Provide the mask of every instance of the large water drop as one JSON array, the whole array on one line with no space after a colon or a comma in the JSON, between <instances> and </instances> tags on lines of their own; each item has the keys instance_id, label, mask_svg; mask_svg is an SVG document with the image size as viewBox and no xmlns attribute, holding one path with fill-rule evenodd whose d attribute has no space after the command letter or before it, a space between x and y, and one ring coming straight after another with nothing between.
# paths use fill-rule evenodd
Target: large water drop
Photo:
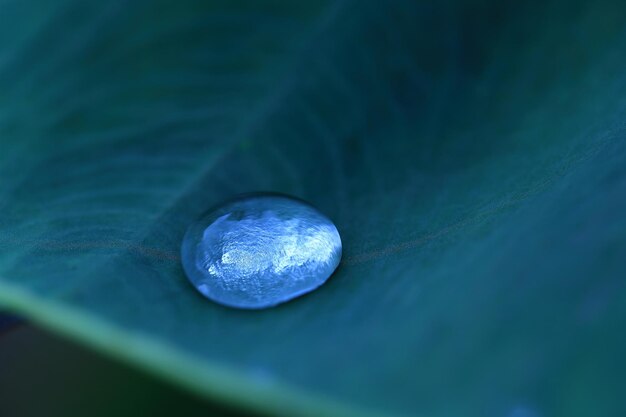
<instances>
[{"instance_id":1,"label":"large water drop","mask_svg":"<svg viewBox=\"0 0 626 417\"><path fill-rule=\"evenodd\" d=\"M342 246L339 234L334 224L316 209L303 201L278 194L257 194L238 198L215 208L189 227L182 244L182 263L189 280L205 296L219 303L233 307L252 309L266 308L292 299L315 289L325 282L337 267L341 258Z\"/></svg>"}]
</instances>

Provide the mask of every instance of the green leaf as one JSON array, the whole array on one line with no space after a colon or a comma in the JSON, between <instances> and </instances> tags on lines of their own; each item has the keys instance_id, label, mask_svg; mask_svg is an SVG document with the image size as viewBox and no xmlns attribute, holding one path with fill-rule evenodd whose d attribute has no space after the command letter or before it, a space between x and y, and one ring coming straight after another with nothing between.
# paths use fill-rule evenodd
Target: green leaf
<instances>
[{"instance_id":1,"label":"green leaf","mask_svg":"<svg viewBox=\"0 0 626 417\"><path fill-rule=\"evenodd\" d=\"M626 292L623 279L626 272L626 65L623 2L376 1L316 2L8 1L0 5L0 304L38 322L221 401L276 415L581 416L626 414L620 386L626 369ZM310 201L335 221L344 241L344 261L333 277L319 290L277 308L253 312L228 309L206 301L187 283L177 254L185 227L210 206L237 193L262 190L284 192Z\"/></svg>"}]
</instances>

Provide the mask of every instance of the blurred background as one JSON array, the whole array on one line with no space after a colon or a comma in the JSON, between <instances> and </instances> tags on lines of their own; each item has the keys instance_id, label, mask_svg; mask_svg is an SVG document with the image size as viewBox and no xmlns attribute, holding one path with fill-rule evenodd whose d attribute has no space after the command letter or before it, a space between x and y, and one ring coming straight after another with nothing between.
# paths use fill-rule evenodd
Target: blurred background
<instances>
[{"instance_id":1,"label":"blurred background","mask_svg":"<svg viewBox=\"0 0 626 417\"><path fill-rule=\"evenodd\" d=\"M100 355L7 314L0 316L0 406L0 416L132 416L136 415L155 416L168 416L174 413L187 416L220 416L229 417L262 415L251 412L243 413L200 398L111 359Z\"/></svg>"}]
</instances>

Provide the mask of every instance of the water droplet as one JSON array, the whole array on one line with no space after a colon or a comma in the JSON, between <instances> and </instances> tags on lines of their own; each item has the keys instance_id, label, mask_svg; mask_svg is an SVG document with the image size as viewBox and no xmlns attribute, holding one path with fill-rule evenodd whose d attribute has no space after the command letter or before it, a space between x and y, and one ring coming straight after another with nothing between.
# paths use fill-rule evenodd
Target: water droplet
<instances>
[{"instance_id":1,"label":"water droplet","mask_svg":"<svg viewBox=\"0 0 626 417\"><path fill-rule=\"evenodd\" d=\"M277 194L255 194L238 198L213 209L190 227L184 237L182 247L182 265L190 281L206 297L227 306L252 309L266 308L284 302L311 291L323 284L337 267L341 259L342 247L339 234L333 223L316 209L303 201Z\"/></svg>"}]
</instances>

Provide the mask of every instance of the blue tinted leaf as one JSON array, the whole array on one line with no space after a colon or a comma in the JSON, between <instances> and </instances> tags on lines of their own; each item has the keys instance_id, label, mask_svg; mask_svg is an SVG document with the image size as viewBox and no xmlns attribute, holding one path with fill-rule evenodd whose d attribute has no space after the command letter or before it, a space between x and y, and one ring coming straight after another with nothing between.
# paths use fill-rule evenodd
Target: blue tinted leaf
<instances>
[{"instance_id":1,"label":"blue tinted leaf","mask_svg":"<svg viewBox=\"0 0 626 417\"><path fill-rule=\"evenodd\" d=\"M506 416L521 412L541 415L624 415L621 387L624 362L626 224L625 39L622 2L395 1L387 2L161 2L9 1L2 4L0 35L0 303L46 325L215 398L280 415L353 415ZM333 219L343 236L344 261L330 281L316 292L274 309L253 313L223 308L201 298L185 280L178 253L185 227L209 207L237 193L261 190L283 192L308 200Z\"/></svg>"}]
</instances>

